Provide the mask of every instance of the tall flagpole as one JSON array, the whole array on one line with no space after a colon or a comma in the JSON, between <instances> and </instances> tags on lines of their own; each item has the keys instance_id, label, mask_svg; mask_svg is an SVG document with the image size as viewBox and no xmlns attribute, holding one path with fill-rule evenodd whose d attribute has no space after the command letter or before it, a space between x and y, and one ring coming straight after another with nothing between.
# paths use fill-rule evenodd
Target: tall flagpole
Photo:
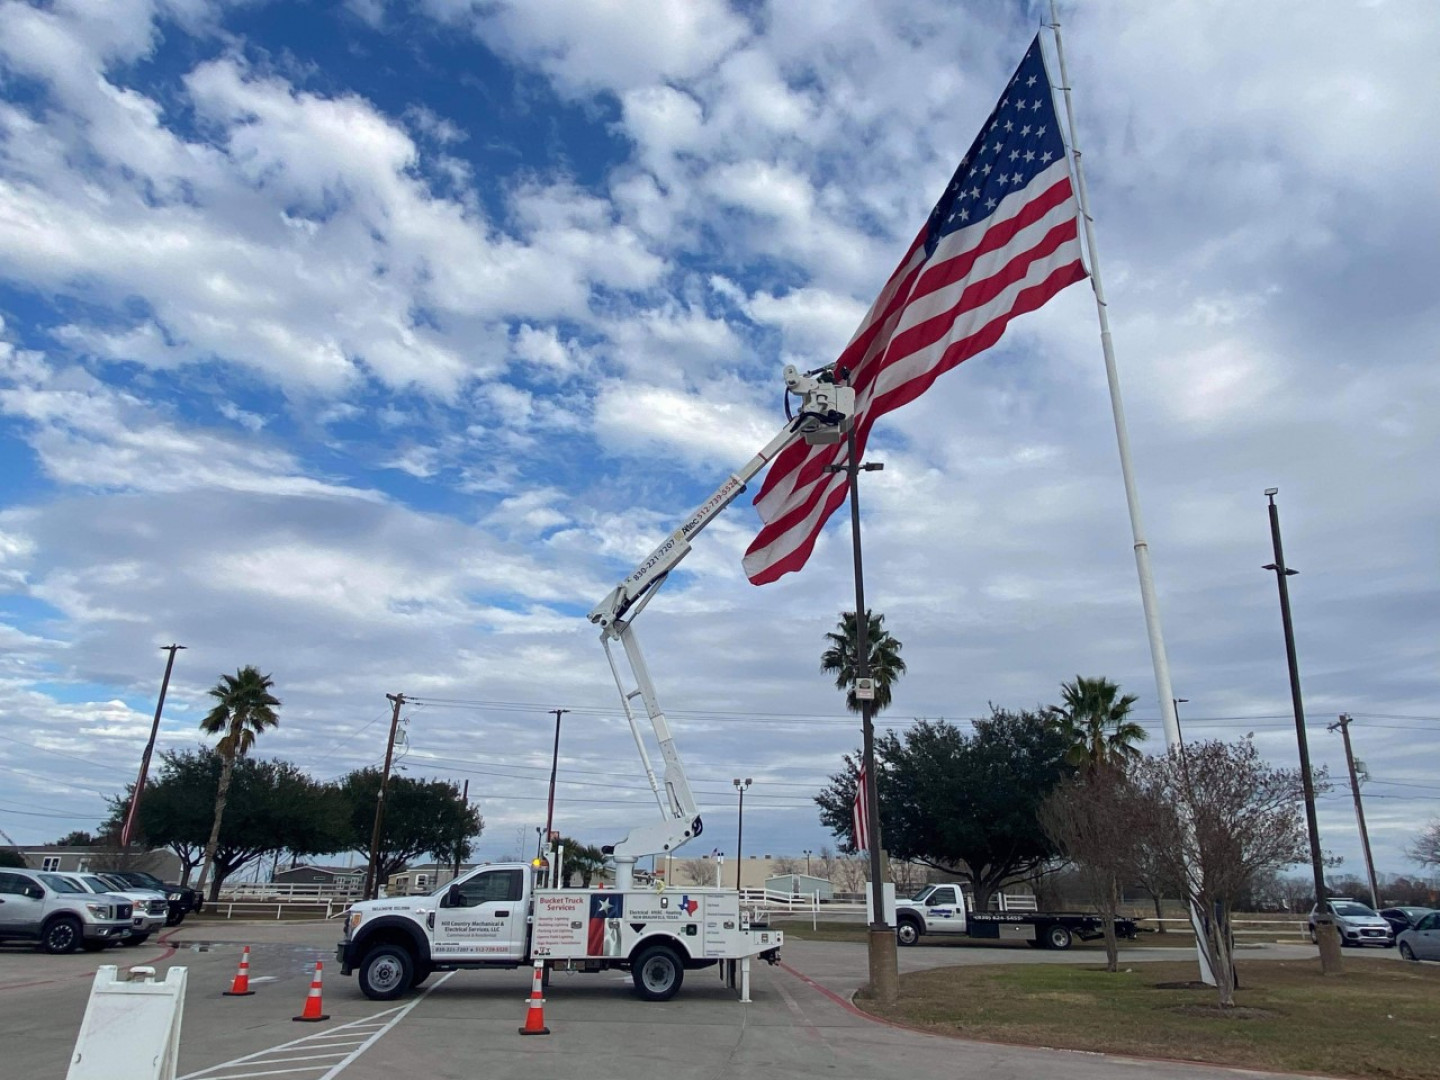
<instances>
[{"instance_id":1,"label":"tall flagpole","mask_svg":"<svg viewBox=\"0 0 1440 1080\"><path fill-rule=\"evenodd\" d=\"M1123 480L1131 524L1135 556L1157 692L1161 708L1167 748L1182 747L1180 732L1149 556L1134 477L1131 454L1101 272L1081 153L1077 142L1071 86L1067 71L1056 0L1050 0L1051 21L1064 99L1069 143L1099 322L1103 352ZM1197 935L1197 951L1203 980L1210 985L1216 984L1203 943L1203 924L1199 913L1191 904L1191 921Z\"/></svg>"}]
</instances>

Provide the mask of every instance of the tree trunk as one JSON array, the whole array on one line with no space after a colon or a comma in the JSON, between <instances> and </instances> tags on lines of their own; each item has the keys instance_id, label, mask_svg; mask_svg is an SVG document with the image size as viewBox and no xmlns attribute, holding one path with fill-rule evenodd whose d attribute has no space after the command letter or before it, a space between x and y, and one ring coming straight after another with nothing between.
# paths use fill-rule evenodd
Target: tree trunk
<instances>
[{"instance_id":1,"label":"tree trunk","mask_svg":"<svg viewBox=\"0 0 1440 1080\"><path fill-rule=\"evenodd\" d=\"M1217 912L1212 910L1206 921L1206 939L1221 1007L1234 1007L1236 981L1228 921L1228 912L1223 911Z\"/></svg>"},{"instance_id":2,"label":"tree trunk","mask_svg":"<svg viewBox=\"0 0 1440 1080\"><path fill-rule=\"evenodd\" d=\"M212 830L206 846L204 860L196 888L203 894L214 861L234 766L234 756L228 756L223 759L222 770L218 786ZM218 899L218 880L213 887L209 898L212 902Z\"/></svg>"},{"instance_id":3,"label":"tree trunk","mask_svg":"<svg viewBox=\"0 0 1440 1080\"><path fill-rule=\"evenodd\" d=\"M1152 892L1151 894L1155 912L1155 916L1159 933L1164 934L1166 931L1163 919L1162 902L1159 892Z\"/></svg>"},{"instance_id":4,"label":"tree trunk","mask_svg":"<svg viewBox=\"0 0 1440 1080\"><path fill-rule=\"evenodd\" d=\"M1116 878L1112 875L1107 875L1108 879L1105 885L1105 905L1102 913L1103 917L1102 921L1107 962L1106 971L1112 973L1118 972L1118 943L1115 926L1115 922L1119 904Z\"/></svg>"}]
</instances>

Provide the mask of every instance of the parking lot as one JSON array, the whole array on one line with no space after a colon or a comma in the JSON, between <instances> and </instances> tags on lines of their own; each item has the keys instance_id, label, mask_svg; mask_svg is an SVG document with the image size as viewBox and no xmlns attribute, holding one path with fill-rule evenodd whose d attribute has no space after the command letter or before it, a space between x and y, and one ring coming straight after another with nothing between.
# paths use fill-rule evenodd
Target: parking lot
<instances>
[{"instance_id":1,"label":"parking lot","mask_svg":"<svg viewBox=\"0 0 1440 1080\"><path fill-rule=\"evenodd\" d=\"M189 923L140 948L55 956L15 947L0 948L0 1042L5 1046L4 1074L39 1080L64 1080L95 969L101 963L188 968L179 1074L198 1080L236 1080L280 1076L296 1080L479 1077L662 1078L812 1076L908 1080L918 1074L950 1077L1053 1076L1057 1080L1113 1077L1118 1068L1154 1078L1236 1075L1228 1070L948 1040L884 1025L855 1012L847 998L866 977L864 945L790 940L781 967L755 966L751 1004L742 1006L713 969L690 972L677 999L653 1005L636 1000L627 973L554 974L544 1009L551 1036L521 1038L529 971L462 972L435 976L422 993L396 1002L370 1002L333 965L336 923L307 923ZM901 949L901 971L961 963L1095 963L1094 952L1051 953L1012 947L984 948L939 946ZM326 961L323 1024L297 1024L316 958ZM225 998L244 944L251 945L251 997ZM1126 949L1125 963L1177 958L1175 949ZM1252 954L1288 958L1315 954L1307 945L1272 945Z\"/></svg>"}]
</instances>

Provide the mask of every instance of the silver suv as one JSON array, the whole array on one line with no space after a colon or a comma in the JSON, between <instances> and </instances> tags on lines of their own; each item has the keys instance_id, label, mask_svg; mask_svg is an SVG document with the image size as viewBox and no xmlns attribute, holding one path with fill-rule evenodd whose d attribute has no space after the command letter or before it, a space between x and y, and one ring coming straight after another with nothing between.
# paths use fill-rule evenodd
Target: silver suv
<instances>
[{"instance_id":1,"label":"silver suv","mask_svg":"<svg viewBox=\"0 0 1440 1080\"><path fill-rule=\"evenodd\" d=\"M129 900L114 894L94 895L57 873L15 869L0 870L0 940L21 940L37 942L46 952L67 953L82 947L88 951L98 951L110 943L123 940L131 931L132 905Z\"/></svg>"},{"instance_id":2,"label":"silver suv","mask_svg":"<svg viewBox=\"0 0 1440 1080\"><path fill-rule=\"evenodd\" d=\"M1342 944L1348 946L1378 945L1386 948L1394 946L1394 932L1389 922L1367 905L1348 897L1331 897L1326 902L1334 917L1334 922ZM1316 917L1318 906L1312 910L1309 919L1309 931L1312 942L1316 940Z\"/></svg>"}]
</instances>

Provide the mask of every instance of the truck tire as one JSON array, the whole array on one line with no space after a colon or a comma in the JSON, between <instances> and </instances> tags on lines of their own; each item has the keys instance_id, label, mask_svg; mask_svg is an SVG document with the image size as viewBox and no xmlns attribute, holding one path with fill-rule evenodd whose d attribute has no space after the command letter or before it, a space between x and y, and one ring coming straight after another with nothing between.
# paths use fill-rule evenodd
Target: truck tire
<instances>
[{"instance_id":1,"label":"truck tire","mask_svg":"<svg viewBox=\"0 0 1440 1080\"><path fill-rule=\"evenodd\" d=\"M185 918L185 912L182 910L175 910L167 913L165 926L170 927L181 925Z\"/></svg>"},{"instance_id":2,"label":"truck tire","mask_svg":"<svg viewBox=\"0 0 1440 1080\"><path fill-rule=\"evenodd\" d=\"M62 954L74 952L79 948L83 940L83 934L81 922L72 916L61 916L52 920L42 931L41 944L45 952L52 954Z\"/></svg>"},{"instance_id":3,"label":"truck tire","mask_svg":"<svg viewBox=\"0 0 1440 1080\"><path fill-rule=\"evenodd\" d=\"M671 946L656 944L643 948L632 963L632 978L638 994L643 1000L660 1002L669 1000L677 994L683 982L684 968L681 958Z\"/></svg>"},{"instance_id":4,"label":"truck tire","mask_svg":"<svg viewBox=\"0 0 1440 1080\"><path fill-rule=\"evenodd\" d=\"M1065 926L1058 924L1048 924L1043 931L1043 938L1046 948L1058 950L1065 950L1070 948L1073 942L1072 932Z\"/></svg>"},{"instance_id":5,"label":"truck tire","mask_svg":"<svg viewBox=\"0 0 1440 1080\"><path fill-rule=\"evenodd\" d=\"M901 918L897 926L897 940L900 945L911 946L917 944L922 933L922 927L918 920L911 918Z\"/></svg>"},{"instance_id":6,"label":"truck tire","mask_svg":"<svg viewBox=\"0 0 1440 1080\"><path fill-rule=\"evenodd\" d=\"M387 1001L399 998L411 987L415 969L413 960L409 952L402 946L386 943L375 946L368 951L357 970L359 986L365 996L371 1000Z\"/></svg>"}]
</instances>

